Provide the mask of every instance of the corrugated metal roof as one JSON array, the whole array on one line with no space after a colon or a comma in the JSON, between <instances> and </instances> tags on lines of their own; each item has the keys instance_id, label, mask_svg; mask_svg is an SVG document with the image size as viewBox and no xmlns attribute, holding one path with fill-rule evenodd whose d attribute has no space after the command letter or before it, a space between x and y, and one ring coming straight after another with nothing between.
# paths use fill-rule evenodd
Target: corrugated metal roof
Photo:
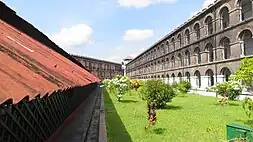
<instances>
[{"instance_id":1,"label":"corrugated metal roof","mask_svg":"<svg viewBox=\"0 0 253 142\"><path fill-rule=\"evenodd\" d=\"M101 81L86 70L77 65L58 53L23 33L19 31L5 22L0 19L0 104L10 98L12 98L14 103L18 102L28 94L31 98L38 94L42 95L48 92L71 87L77 86L81 86L86 85L92 82L96 82Z\"/></svg>"}]
</instances>

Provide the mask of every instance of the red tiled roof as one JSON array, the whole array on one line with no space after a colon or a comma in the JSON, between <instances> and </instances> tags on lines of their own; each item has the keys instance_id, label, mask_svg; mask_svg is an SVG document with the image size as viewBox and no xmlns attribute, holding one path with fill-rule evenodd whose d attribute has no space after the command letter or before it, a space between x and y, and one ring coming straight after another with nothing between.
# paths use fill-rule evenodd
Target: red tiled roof
<instances>
[{"instance_id":1,"label":"red tiled roof","mask_svg":"<svg viewBox=\"0 0 253 142\"><path fill-rule=\"evenodd\" d=\"M1 20L0 21L0 104L8 99L12 98L14 103L18 102L27 95L31 98L38 94L44 95L45 93L53 91L70 87L87 85L92 82L96 82L100 81L99 79L87 71L76 64L72 62L60 54L28 36L20 31Z\"/></svg>"}]
</instances>

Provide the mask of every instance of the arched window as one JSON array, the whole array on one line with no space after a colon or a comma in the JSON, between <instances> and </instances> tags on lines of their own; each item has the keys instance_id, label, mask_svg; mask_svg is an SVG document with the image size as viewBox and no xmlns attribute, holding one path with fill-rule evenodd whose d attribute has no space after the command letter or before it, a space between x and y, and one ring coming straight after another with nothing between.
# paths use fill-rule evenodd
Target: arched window
<instances>
[{"instance_id":1,"label":"arched window","mask_svg":"<svg viewBox=\"0 0 253 142\"><path fill-rule=\"evenodd\" d=\"M182 41L181 34L178 34L178 35L177 39L178 37L180 48L182 45Z\"/></svg>"},{"instance_id":2,"label":"arched window","mask_svg":"<svg viewBox=\"0 0 253 142\"><path fill-rule=\"evenodd\" d=\"M240 17L242 21L247 19L251 17L252 17L252 0L238 0L238 4L241 10L241 16Z\"/></svg>"},{"instance_id":3,"label":"arched window","mask_svg":"<svg viewBox=\"0 0 253 142\"><path fill-rule=\"evenodd\" d=\"M213 34L213 22L212 24L213 20L211 16L209 16L205 19L205 23L207 27L207 34L209 35Z\"/></svg>"},{"instance_id":4,"label":"arched window","mask_svg":"<svg viewBox=\"0 0 253 142\"><path fill-rule=\"evenodd\" d=\"M245 30L241 32L239 36L240 40L243 41L242 48L241 46L242 50L242 53L247 56L248 55L252 55L253 53L253 41L252 34L250 30Z\"/></svg>"},{"instance_id":5,"label":"arched window","mask_svg":"<svg viewBox=\"0 0 253 142\"><path fill-rule=\"evenodd\" d=\"M208 57L207 57L209 62L213 62L214 59L213 54L213 48L212 44L207 44L206 46L206 50L208 53Z\"/></svg>"},{"instance_id":6,"label":"arched window","mask_svg":"<svg viewBox=\"0 0 253 142\"><path fill-rule=\"evenodd\" d=\"M197 71L199 70L195 71L194 75L196 78L196 85L199 89L201 86L201 76L199 71Z\"/></svg>"},{"instance_id":7,"label":"arched window","mask_svg":"<svg viewBox=\"0 0 253 142\"><path fill-rule=\"evenodd\" d=\"M208 76L208 86L213 86L214 84L214 74L212 70L210 69L209 68L206 72L206 76Z\"/></svg>"},{"instance_id":8,"label":"arched window","mask_svg":"<svg viewBox=\"0 0 253 142\"><path fill-rule=\"evenodd\" d=\"M186 81L190 82L190 73L188 72L185 73L186 79Z\"/></svg>"},{"instance_id":9,"label":"arched window","mask_svg":"<svg viewBox=\"0 0 253 142\"><path fill-rule=\"evenodd\" d=\"M176 57L172 56L171 61L171 67L174 68L175 66L175 58Z\"/></svg>"},{"instance_id":10,"label":"arched window","mask_svg":"<svg viewBox=\"0 0 253 142\"><path fill-rule=\"evenodd\" d=\"M229 81L229 76L231 75L231 71L226 67L225 67L221 69L221 75L223 75L223 79L224 77L223 81Z\"/></svg>"},{"instance_id":11,"label":"arched window","mask_svg":"<svg viewBox=\"0 0 253 142\"><path fill-rule=\"evenodd\" d=\"M187 50L185 53L186 62L186 66L189 66L191 62L190 57L191 59L190 54L191 53Z\"/></svg>"},{"instance_id":12,"label":"arched window","mask_svg":"<svg viewBox=\"0 0 253 142\"><path fill-rule=\"evenodd\" d=\"M182 80L182 75L179 71L178 76L180 83Z\"/></svg>"},{"instance_id":13,"label":"arched window","mask_svg":"<svg viewBox=\"0 0 253 142\"><path fill-rule=\"evenodd\" d=\"M201 63L201 57L200 50L197 46L194 50L194 54L196 55L196 63L199 64Z\"/></svg>"},{"instance_id":14,"label":"arched window","mask_svg":"<svg viewBox=\"0 0 253 142\"><path fill-rule=\"evenodd\" d=\"M175 81L175 74L174 73L172 74L173 84Z\"/></svg>"},{"instance_id":15,"label":"arched window","mask_svg":"<svg viewBox=\"0 0 253 142\"><path fill-rule=\"evenodd\" d=\"M194 30L196 34L196 39L199 40L200 38L200 26L197 22L194 26Z\"/></svg>"},{"instance_id":16,"label":"arched window","mask_svg":"<svg viewBox=\"0 0 253 142\"><path fill-rule=\"evenodd\" d=\"M178 66L181 67L182 67L183 63L182 56L180 53L178 56Z\"/></svg>"},{"instance_id":17,"label":"arched window","mask_svg":"<svg viewBox=\"0 0 253 142\"><path fill-rule=\"evenodd\" d=\"M223 7L220 12L221 22L221 28L223 29L228 27L229 25L230 20L229 15L229 11L227 7Z\"/></svg>"},{"instance_id":18,"label":"arched window","mask_svg":"<svg viewBox=\"0 0 253 142\"><path fill-rule=\"evenodd\" d=\"M188 28L185 32L185 38L186 42L184 43L189 44L190 42L190 33Z\"/></svg>"},{"instance_id":19,"label":"arched window","mask_svg":"<svg viewBox=\"0 0 253 142\"><path fill-rule=\"evenodd\" d=\"M175 50L175 39L173 37L171 40L173 50Z\"/></svg>"},{"instance_id":20,"label":"arched window","mask_svg":"<svg viewBox=\"0 0 253 142\"><path fill-rule=\"evenodd\" d=\"M232 56L231 55L230 40L226 37L224 38L220 41L220 47L221 45L224 49L223 55L224 59L228 59Z\"/></svg>"},{"instance_id":21,"label":"arched window","mask_svg":"<svg viewBox=\"0 0 253 142\"><path fill-rule=\"evenodd\" d=\"M166 41L166 43L167 53L170 52L169 47L169 41Z\"/></svg>"}]
</instances>

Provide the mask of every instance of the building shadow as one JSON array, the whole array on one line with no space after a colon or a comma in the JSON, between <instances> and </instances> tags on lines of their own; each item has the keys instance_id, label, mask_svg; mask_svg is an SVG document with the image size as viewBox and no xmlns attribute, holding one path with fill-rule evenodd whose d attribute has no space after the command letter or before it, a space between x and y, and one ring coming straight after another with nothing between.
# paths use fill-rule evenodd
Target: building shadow
<instances>
[{"instance_id":1,"label":"building shadow","mask_svg":"<svg viewBox=\"0 0 253 142\"><path fill-rule=\"evenodd\" d=\"M125 127L125 126L122 121L119 115L118 114L116 109L113 103L111 98L110 97L108 92L107 92L105 88L103 91L104 98L104 102L106 115L106 119L107 135L107 141L110 142L132 142L131 136L130 136Z\"/></svg>"},{"instance_id":2,"label":"building shadow","mask_svg":"<svg viewBox=\"0 0 253 142\"><path fill-rule=\"evenodd\" d=\"M157 128L153 129L153 132L158 135L164 134L163 133L167 130L165 128Z\"/></svg>"},{"instance_id":3,"label":"building shadow","mask_svg":"<svg viewBox=\"0 0 253 142\"><path fill-rule=\"evenodd\" d=\"M175 110L180 110L184 108L181 106L168 105L164 105L166 106L162 109Z\"/></svg>"},{"instance_id":4,"label":"building shadow","mask_svg":"<svg viewBox=\"0 0 253 142\"><path fill-rule=\"evenodd\" d=\"M240 122L241 122L245 124L246 125L253 127L253 120L244 120L238 119L235 121Z\"/></svg>"},{"instance_id":5,"label":"building shadow","mask_svg":"<svg viewBox=\"0 0 253 142\"><path fill-rule=\"evenodd\" d=\"M139 101L131 100L120 100L121 103L137 103Z\"/></svg>"}]
</instances>

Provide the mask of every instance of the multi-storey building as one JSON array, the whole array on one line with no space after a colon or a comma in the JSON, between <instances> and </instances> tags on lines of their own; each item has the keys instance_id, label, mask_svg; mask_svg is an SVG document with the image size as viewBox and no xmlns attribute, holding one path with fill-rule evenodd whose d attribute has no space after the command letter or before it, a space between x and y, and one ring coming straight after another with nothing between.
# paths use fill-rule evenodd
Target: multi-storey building
<instances>
[{"instance_id":1,"label":"multi-storey building","mask_svg":"<svg viewBox=\"0 0 253 142\"><path fill-rule=\"evenodd\" d=\"M196 88L204 89L209 86L213 85L217 82L227 81L229 76L239 69L240 60L246 57L251 57L253 53L253 40L252 36L253 28L253 21L252 0L218 0L213 4L208 6L208 8L204 9L196 15L167 35L127 64L127 75L132 78L147 79L163 79L168 83L172 83L183 79L190 81L193 87Z\"/></svg>"},{"instance_id":2,"label":"multi-storey building","mask_svg":"<svg viewBox=\"0 0 253 142\"><path fill-rule=\"evenodd\" d=\"M100 78L101 79L110 79L116 75L123 75L122 65L121 64L108 61L86 57L74 55L71 56L73 57L77 60L93 74Z\"/></svg>"}]
</instances>

